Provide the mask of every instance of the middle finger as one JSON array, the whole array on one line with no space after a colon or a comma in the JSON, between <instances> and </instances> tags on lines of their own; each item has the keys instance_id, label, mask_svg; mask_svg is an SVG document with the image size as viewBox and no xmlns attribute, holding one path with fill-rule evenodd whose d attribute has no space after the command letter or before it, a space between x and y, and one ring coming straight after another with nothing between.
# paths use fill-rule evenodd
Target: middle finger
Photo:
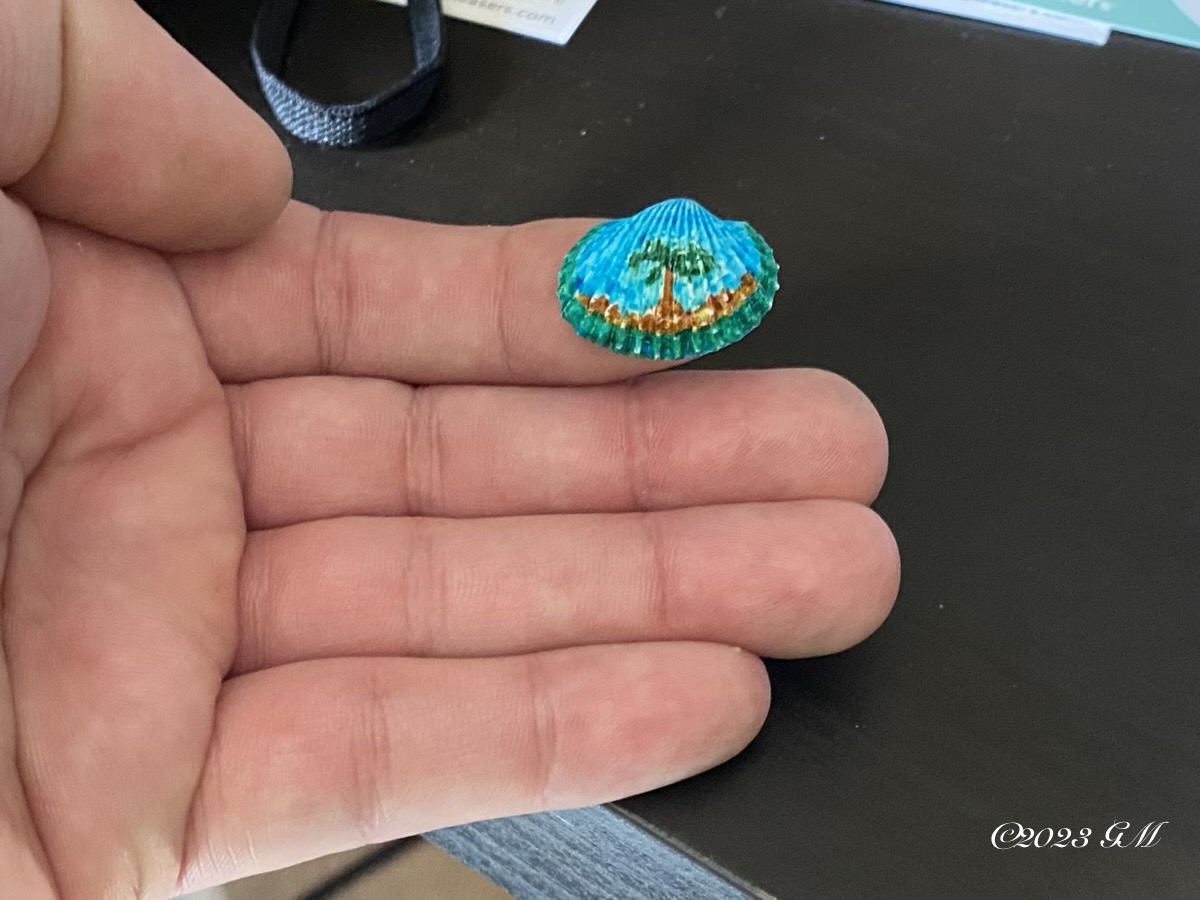
<instances>
[{"instance_id":1,"label":"middle finger","mask_svg":"<svg viewBox=\"0 0 1200 900\"><path fill-rule=\"evenodd\" d=\"M887 444L881 421L869 401L844 379L818 370L660 373L618 385L564 388L445 386L418 389L384 380L331 377L288 378L226 387L250 528L266 528L344 515L409 515L459 517L664 509L711 504L821 498L869 502L878 491L886 469Z\"/></svg>"}]
</instances>

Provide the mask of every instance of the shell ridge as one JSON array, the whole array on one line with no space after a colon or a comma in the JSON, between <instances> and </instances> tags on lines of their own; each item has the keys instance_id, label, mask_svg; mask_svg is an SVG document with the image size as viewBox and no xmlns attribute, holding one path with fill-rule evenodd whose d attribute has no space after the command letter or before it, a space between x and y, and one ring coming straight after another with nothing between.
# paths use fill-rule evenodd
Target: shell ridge
<instances>
[{"instance_id":1,"label":"shell ridge","mask_svg":"<svg viewBox=\"0 0 1200 900\"><path fill-rule=\"evenodd\" d=\"M707 302L709 297L718 294L721 289L722 273L718 272L713 279L705 284L703 296L698 305L702 305ZM707 232L706 237L710 246L717 246L720 240L719 232L723 229L723 223L714 219L705 223ZM735 277L740 278L741 273L735 273Z\"/></svg>"}]
</instances>

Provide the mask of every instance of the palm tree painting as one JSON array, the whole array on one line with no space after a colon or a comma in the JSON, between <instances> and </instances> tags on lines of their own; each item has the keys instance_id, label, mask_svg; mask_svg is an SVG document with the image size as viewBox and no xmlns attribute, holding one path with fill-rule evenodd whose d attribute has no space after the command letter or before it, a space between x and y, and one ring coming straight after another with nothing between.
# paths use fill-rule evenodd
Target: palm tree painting
<instances>
[{"instance_id":1,"label":"palm tree painting","mask_svg":"<svg viewBox=\"0 0 1200 900\"><path fill-rule=\"evenodd\" d=\"M708 353L734 342L756 327L770 308L778 286L778 267L770 247L745 221L719 219L694 200L675 198L655 204L630 217L607 220L588 230L567 253L559 273L558 294L563 316L583 339L622 354L657 359L683 359Z\"/></svg>"},{"instance_id":2,"label":"palm tree painting","mask_svg":"<svg viewBox=\"0 0 1200 900\"><path fill-rule=\"evenodd\" d=\"M695 241L668 241L662 238L652 238L628 257L628 269L640 276L645 269L644 283L649 287L661 279L662 285L660 298L657 305L650 313L658 319L664 321L683 315L683 309L674 296L673 287L675 278L689 279L701 277L710 273L715 269L716 263L712 253Z\"/></svg>"}]
</instances>

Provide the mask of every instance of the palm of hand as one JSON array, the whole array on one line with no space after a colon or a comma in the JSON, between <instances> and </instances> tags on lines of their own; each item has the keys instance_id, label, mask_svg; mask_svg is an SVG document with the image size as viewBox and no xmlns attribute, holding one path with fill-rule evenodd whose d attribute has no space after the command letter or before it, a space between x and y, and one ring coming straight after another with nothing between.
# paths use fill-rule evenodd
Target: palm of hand
<instances>
[{"instance_id":1,"label":"palm of hand","mask_svg":"<svg viewBox=\"0 0 1200 900\"><path fill-rule=\"evenodd\" d=\"M753 652L789 656L830 652L859 640L879 623L895 594L896 562L890 535L866 507L883 477L886 442L871 406L843 381L816 372L662 374L620 383L652 367L609 355L575 338L553 310L556 265L586 223L542 223L515 229L448 229L363 217L332 217L295 205L254 242L243 242L278 210L280 156L260 126L222 94L204 101L243 125L210 153L213 173L251 164L224 186L213 176L109 197L103 214L66 187L87 156L60 122L58 146L17 187L33 208L92 228L35 220L0 194L0 262L16 273L0 344L0 628L0 866L27 897L162 896L347 847L488 816L599 802L675 780L724 760L751 739L766 712L767 681ZM100 230L169 248L236 243L234 249L173 256L98 234ZM216 90L197 74L162 95ZM213 207L179 223L180 201Z\"/></svg>"},{"instance_id":2,"label":"palm of hand","mask_svg":"<svg viewBox=\"0 0 1200 900\"><path fill-rule=\"evenodd\" d=\"M28 847L42 846L53 861L82 851L99 872L55 872L66 896L85 895L81 884L137 886L155 892L183 844L187 817L211 735L216 697L237 643L236 582L246 533L225 401L170 269L160 256L77 229L49 225L44 231L54 285L46 322L33 355L11 392L4 424L4 498L21 498L19 508L8 510L3 610L4 648L14 712L0 721L20 728L5 735L24 781L5 771L7 792L30 804Z\"/></svg>"}]
</instances>

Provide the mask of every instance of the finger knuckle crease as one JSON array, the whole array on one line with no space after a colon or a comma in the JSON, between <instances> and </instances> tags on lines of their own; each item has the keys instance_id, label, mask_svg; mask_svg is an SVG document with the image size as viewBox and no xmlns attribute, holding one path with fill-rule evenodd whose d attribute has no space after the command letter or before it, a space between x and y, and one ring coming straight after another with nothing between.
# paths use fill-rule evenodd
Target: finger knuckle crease
<instances>
[{"instance_id":1,"label":"finger knuckle crease","mask_svg":"<svg viewBox=\"0 0 1200 900\"><path fill-rule=\"evenodd\" d=\"M641 382L635 380L627 383L620 399L622 409L621 424L622 456L625 462L624 472L631 508L639 510L647 509L653 498L653 491L649 478L653 438L648 425Z\"/></svg>"},{"instance_id":2,"label":"finger knuckle crease","mask_svg":"<svg viewBox=\"0 0 1200 900\"><path fill-rule=\"evenodd\" d=\"M414 519L408 554L406 595L402 600L405 613L404 626L406 631L404 644L409 655L417 657L434 656L443 642L447 624L447 569L437 551L438 541L429 522Z\"/></svg>"},{"instance_id":3,"label":"finger knuckle crease","mask_svg":"<svg viewBox=\"0 0 1200 900\"><path fill-rule=\"evenodd\" d=\"M504 229L496 242L495 278L492 283L493 287L491 300L500 364L505 374L512 380L519 375L518 355L514 346L515 332L512 316L512 304L507 301L512 291L513 260L520 252L514 240L516 229L509 227Z\"/></svg>"},{"instance_id":4,"label":"finger knuckle crease","mask_svg":"<svg viewBox=\"0 0 1200 900\"><path fill-rule=\"evenodd\" d=\"M260 552L259 544L265 538L251 534L247 541L238 575L239 583L237 612L238 616L238 647L235 655L238 671L253 671L260 667L267 655L268 627L266 610L273 581L270 565L266 560L271 555Z\"/></svg>"},{"instance_id":5,"label":"finger knuckle crease","mask_svg":"<svg viewBox=\"0 0 1200 900\"><path fill-rule=\"evenodd\" d=\"M317 356L320 371L326 374L342 370L349 359L354 330L355 294L353 287L353 266L349 265L341 239L341 225L345 215L336 211L321 211L312 268L311 305Z\"/></svg>"},{"instance_id":6,"label":"finger knuckle crease","mask_svg":"<svg viewBox=\"0 0 1200 900\"><path fill-rule=\"evenodd\" d=\"M387 801L382 786L387 775L391 771L392 751L388 692L377 676L370 676L364 687L357 731L350 749L351 759L350 769L352 782L350 815L364 843L375 843L387 837L390 817L390 805Z\"/></svg>"},{"instance_id":7,"label":"finger knuckle crease","mask_svg":"<svg viewBox=\"0 0 1200 900\"><path fill-rule=\"evenodd\" d=\"M538 809L553 809L557 792L560 755L560 713L549 686L550 681L546 675L544 660L535 654L527 657L525 672L531 724L530 783L533 799Z\"/></svg>"},{"instance_id":8,"label":"finger knuckle crease","mask_svg":"<svg viewBox=\"0 0 1200 900\"><path fill-rule=\"evenodd\" d=\"M671 585L673 581L671 555L668 541L659 521L653 513L641 513L640 518L646 551L649 621L657 633L665 635L672 633L674 621Z\"/></svg>"},{"instance_id":9,"label":"finger knuckle crease","mask_svg":"<svg viewBox=\"0 0 1200 900\"><path fill-rule=\"evenodd\" d=\"M405 481L405 508L408 515L422 515L438 508L443 498L442 485L446 442L434 388L415 387L410 397L405 428L405 461L403 474Z\"/></svg>"}]
</instances>

